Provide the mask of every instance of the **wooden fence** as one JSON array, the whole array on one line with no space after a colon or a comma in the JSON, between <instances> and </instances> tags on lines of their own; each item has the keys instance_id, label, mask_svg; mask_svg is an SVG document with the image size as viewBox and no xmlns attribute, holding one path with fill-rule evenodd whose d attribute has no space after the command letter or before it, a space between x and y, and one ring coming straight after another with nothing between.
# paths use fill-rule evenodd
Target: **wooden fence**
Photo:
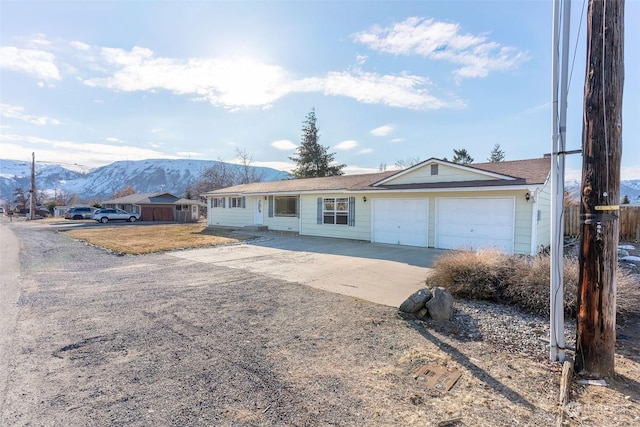
<instances>
[{"instance_id":1,"label":"wooden fence","mask_svg":"<svg viewBox=\"0 0 640 427\"><path fill-rule=\"evenodd\" d=\"M619 221L620 239L628 241L640 241L640 205L621 205L618 212L619 216ZM570 206L565 208L564 213L564 232L565 236L577 237L580 233L580 206Z\"/></svg>"}]
</instances>

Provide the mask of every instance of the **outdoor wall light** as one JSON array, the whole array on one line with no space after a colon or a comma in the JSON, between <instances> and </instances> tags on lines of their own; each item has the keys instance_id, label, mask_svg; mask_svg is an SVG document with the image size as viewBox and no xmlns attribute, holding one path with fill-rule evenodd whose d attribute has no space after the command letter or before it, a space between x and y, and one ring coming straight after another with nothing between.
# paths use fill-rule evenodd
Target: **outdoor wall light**
<instances>
[{"instance_id":1,"label":"outdoor wall light","mask_svg":"<svg viewBox=\"0 0 640 427\"><path fill-rule=\"evenodd\" d=\"M529 192L526 192L525 194L525 198L527 202L530 200L531 196Z\"/></svg>"},{"instance_id":2,"label":"outdoor wall light","mask_svg":"<svg viewBox=\"0 0 640 427\"><path fill-rule=\"evenodd\" d=\"M365 202L366 204L367 199L365 195L363 198L363 202Z\"/></svg>"}]
</instances>

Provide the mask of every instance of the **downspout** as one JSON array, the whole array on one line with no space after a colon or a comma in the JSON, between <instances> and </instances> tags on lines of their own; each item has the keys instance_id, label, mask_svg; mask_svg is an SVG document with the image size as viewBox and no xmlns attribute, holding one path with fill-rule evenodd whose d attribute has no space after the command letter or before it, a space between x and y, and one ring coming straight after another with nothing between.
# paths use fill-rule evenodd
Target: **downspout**
<instances>
[{"instance_id":1,"label":"downspout","mask_svg":"<svg viewBox=\"0 0 640 427\"><path fill-rule=\"evenodd\" d=\"M532 205L531 218L531 239L530 255L534 257L537 253L537 249L538 219L538 210L539 204L538 200L539 188L534 189L530 190L531 197L533 201Z\"/></svg>"}]
</instances>

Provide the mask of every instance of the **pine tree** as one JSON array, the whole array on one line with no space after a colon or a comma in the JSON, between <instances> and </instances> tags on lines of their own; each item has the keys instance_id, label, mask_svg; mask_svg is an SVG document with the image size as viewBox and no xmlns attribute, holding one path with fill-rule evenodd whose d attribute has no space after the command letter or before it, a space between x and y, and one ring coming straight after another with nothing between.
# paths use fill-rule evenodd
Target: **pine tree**
<instances>
[{"instance_id":1,"label":"pine tree","mask_svg":"<svg viewBox=\"0 0 640 427\"><path fill-rule=\"evenodd\" d=\"M347 165L331 165L334 161L335 153L327 153L328 148L319 144L319 129L317 128L316 121L315 109L312 109L303 123L301 144L297 147L297 155L289 158L296 164L296 168L291 172L295 178L323 177L328 176L343 175L342 169Z\"/></svg>"},{"instance_id":2,"label":"pine tree","mask_svg":"<svg viewBox=\"0 0 640 427\"><path fill-rule=\"evenodd\" d=\"M505 157L505 155L504 151L500 149L500 144L495 144L490 154L490 156L488 160L490 162L500 162L504 161Z\"/></svg>"},{"instance_id":3,"label":"pine tree","mask_svg":"<svg viewBox=\"0 0 640 427\"><path fill-rule=\"evenodd\" d=\"M630 204L630 201L628 195L624 195L622 199L621 204Z\"/></svg>"},{"instance_id":4,"label":"pine tree","mask_svg":"<svg viewBox=\"0 0 640 427\"><path fill-rule=\"evenodd\" d=\"M452 161L453 163L462 164L469 164L473 162L474 160L469 154L466 149L462 148L464 149L454 149L454 155Z\"/></svg>"}]
</instances>

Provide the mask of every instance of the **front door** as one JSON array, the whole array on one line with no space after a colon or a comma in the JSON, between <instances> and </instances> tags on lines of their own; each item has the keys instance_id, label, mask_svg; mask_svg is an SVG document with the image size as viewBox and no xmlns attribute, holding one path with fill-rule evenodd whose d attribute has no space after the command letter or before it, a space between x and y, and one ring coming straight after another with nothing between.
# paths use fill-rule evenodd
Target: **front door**
<instances>
[{"instance_id":1,"label":"front door","mask_svg":"<svg viewBox=\"0 0 640 427\"><path fill-rule=\"evenodd\" d=\"M255 200L254 223L257 225L262 225L263 223L263 202L261 197L257 197Z\"/></svg>"}]
</instances>

